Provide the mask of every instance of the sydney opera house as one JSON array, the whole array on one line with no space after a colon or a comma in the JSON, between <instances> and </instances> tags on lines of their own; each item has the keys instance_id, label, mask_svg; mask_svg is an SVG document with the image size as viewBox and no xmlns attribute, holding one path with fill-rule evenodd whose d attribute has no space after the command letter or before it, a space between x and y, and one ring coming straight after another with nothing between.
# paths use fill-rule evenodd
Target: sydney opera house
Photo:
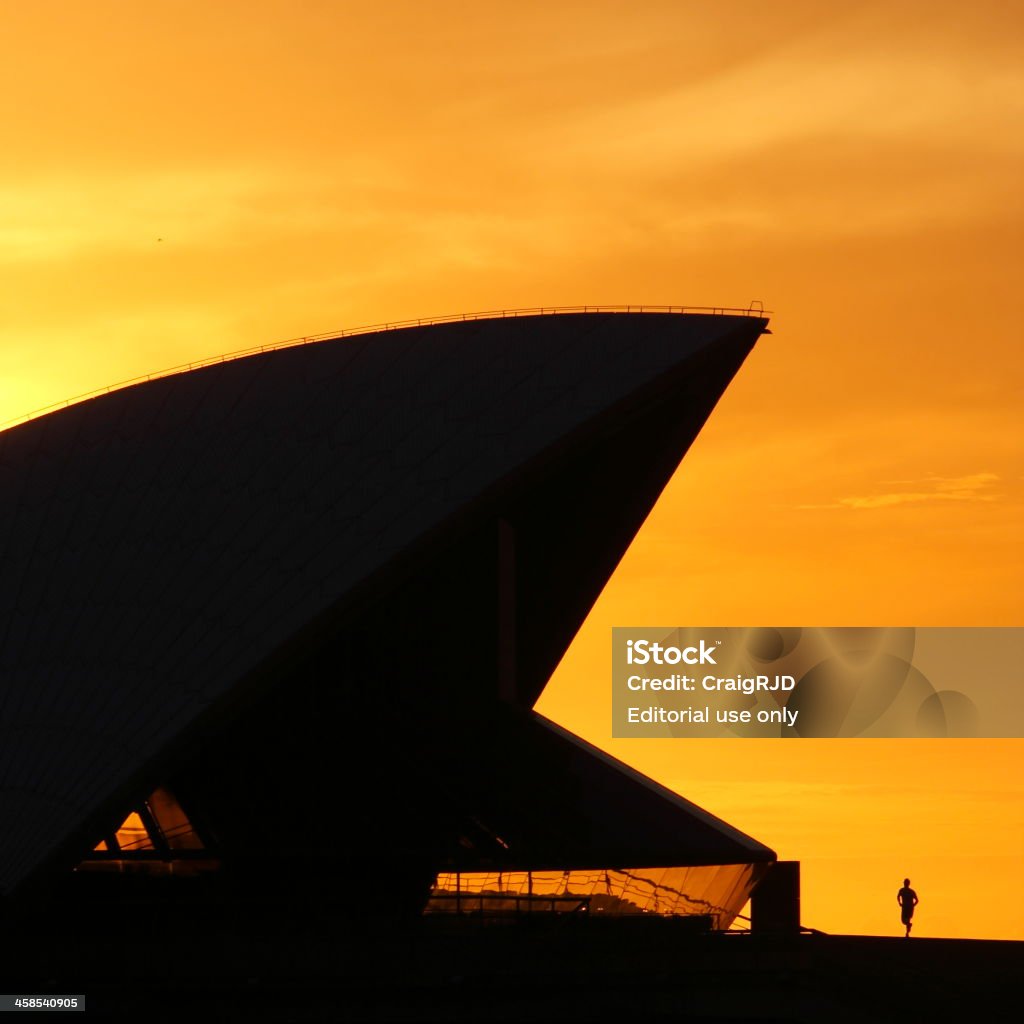
<instances>
[{"instance_id":1,"label":"sydney opera house","mask_svg":"<svg viewBox=\"0 0 1024 1024\"><path fill-rule=\"evenodd\" d=\"M532 706L664 486L768 322L760 311L585 310L446 319L311 340L159 376L69 405L0 432L0 831L0 889L5 909L102 904L313 907L347 920L564 914L687 917L697 930L726 930L776 859L773 851L534 713Z\"/></svg>"},{"instance_id":2,"label":"sydney opera house","mask_svg":"<svg viewBox=\"0 0 1024 1024\"><path fill-rule=\"evenodd\" d=\"M1020 943L823 935L800 926L799 866L533 712L536 699L680 460L768 323L761 310L632 309L528 310L399 324L290 342L132 381L0 430L0 987L0 1008L31 1006L75 1006L103 1019L181 1020L196 1012L226 1020L964 1020L1020 987Z\"/></svg>"}]
</instances>

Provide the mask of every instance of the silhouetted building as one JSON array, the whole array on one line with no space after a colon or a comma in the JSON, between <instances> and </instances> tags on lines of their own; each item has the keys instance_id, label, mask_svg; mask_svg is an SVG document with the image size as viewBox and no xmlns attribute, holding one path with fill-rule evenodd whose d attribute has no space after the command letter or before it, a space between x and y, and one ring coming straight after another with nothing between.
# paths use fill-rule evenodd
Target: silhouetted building
<instances>
[{"instance_id":1,"label":"silhouetted building","mask_svg":"<svg viewBox=\"0 0 1024 1024\"><path fill-rule=\"evenodd\" d=\"M726 928L775 856L770 850L529 710L670 476L767 322L762 315L586 312L470 320L375 332L271 351L135 384L0 433L0 708L0 888L9 899L28 901L51 890L107 893L165 876L152 891L184 899L193 883L212 893L369 913L567 911L688 914Z\"/></svg>"}]
</instances>

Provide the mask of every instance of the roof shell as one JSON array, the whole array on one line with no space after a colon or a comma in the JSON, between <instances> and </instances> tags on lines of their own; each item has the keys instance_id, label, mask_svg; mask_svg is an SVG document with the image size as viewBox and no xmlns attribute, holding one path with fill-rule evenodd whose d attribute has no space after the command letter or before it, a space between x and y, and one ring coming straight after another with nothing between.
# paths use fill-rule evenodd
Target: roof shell
<instances>
[{"instance_id":1,"label":"roof shell","mask_svg":"<svg viewBox=\"0 0 1024 1024\"><path fill-rule=\"evenodd\" d=\"M539 453L695 353L744 337L751 345L766 321L743 316L583 313L459 322L349 337L265 353L143 383L93 399L0 433L0 822L6 838L0 858L0 889L9 890L112 791L308 622L463 508L480 499Z\"/></svg>"}]
</instances>

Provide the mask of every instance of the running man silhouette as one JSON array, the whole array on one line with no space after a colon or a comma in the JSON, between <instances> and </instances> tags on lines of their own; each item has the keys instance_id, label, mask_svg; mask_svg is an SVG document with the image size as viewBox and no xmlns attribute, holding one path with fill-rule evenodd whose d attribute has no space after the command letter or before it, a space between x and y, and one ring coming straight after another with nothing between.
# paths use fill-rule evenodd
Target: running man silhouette
<instances>
[{"instance_id":1,"label":"running man silhouette","mask_svg":"<svg viewBox=\"0 0 1024 1024\"><path fill-rule=\"evenodd\" d=\"M910 879L905 877L903 887L898 891L897 900L901 907L901 919L906 928L905 937L909 937L911 932L914 910L919 901L917 894L910 886Z\"/></svg>"}]
</instances>

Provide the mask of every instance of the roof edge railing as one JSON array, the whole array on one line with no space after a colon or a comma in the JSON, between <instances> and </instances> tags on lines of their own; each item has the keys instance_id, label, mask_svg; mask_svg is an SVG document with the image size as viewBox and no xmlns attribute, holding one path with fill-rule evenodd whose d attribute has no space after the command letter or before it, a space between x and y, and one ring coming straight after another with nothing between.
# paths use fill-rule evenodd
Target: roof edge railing
<instances>
[{"instance_id":1,"label":"roof edge railing","mask_svg":"<svg viewBox=\"0 0 1024 1024\"><path fill-rule=\"evenodd\" d=\"M269 343L175 366L111 384L38 409L0 424L1 431L84 401L135 385L242 358L318 342L407 328L457 322L535 316L588 313L664 313L762 317L770 315L760 300L754 300L745 308L662 305L598 305L552 306L496 310L393 321L352 328L346 328Z\"/></svg>"}]
</instances>

